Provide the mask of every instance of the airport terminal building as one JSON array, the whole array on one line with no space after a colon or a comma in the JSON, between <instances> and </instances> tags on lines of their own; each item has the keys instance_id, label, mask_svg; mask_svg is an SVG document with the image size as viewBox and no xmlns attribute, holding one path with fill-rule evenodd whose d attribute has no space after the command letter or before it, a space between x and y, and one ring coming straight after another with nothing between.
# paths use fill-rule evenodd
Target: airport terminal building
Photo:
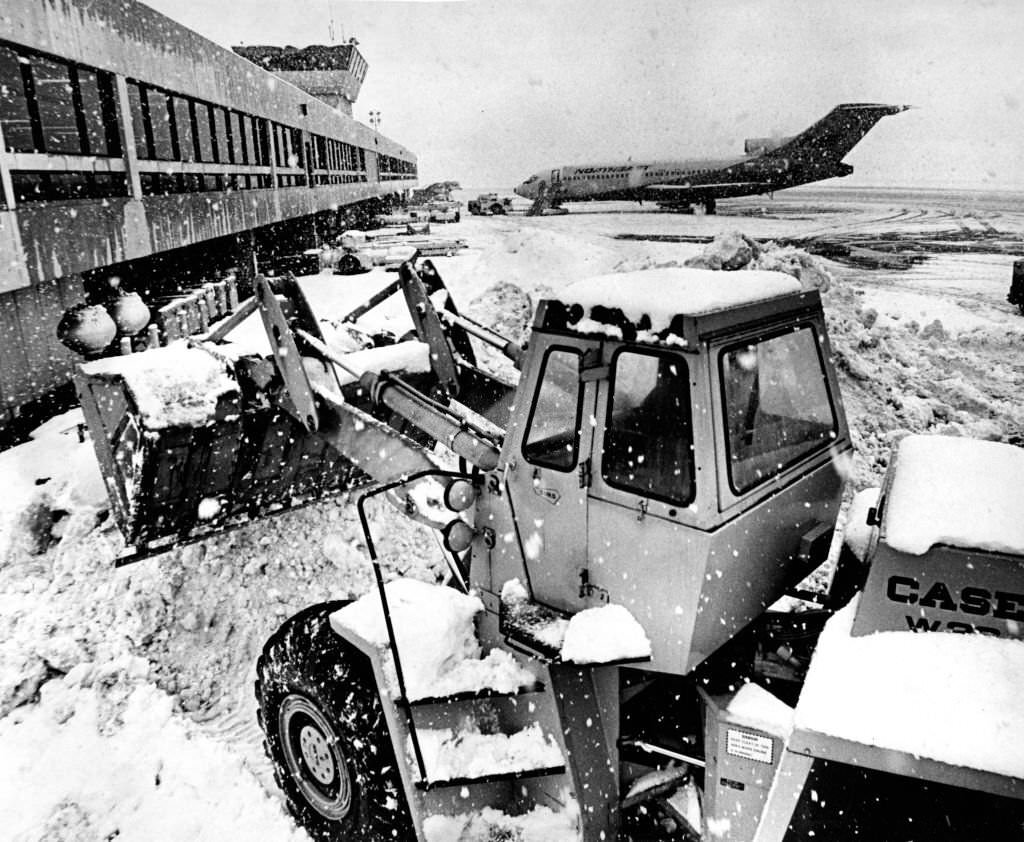
<instances>
[{"instance_id":1,"label":"airport terminal building","mask_svg":"<svg viewBox=\"0 0 1024 842\"><path fill-rule=\"evenodd\" d=\"M196 331L196 313L203 321L228 311L256 265L316 245L318 237L418 185L415 155L350 116L368 66L354 44L292 48L254 47L228 51L134 0L7 0L0 25L0 429L31 418L39 404L67 385L77 355L62 346L56 332L63 314L77 305L96 303L112 294L111 280L142 296L154 315L147 332L150 342ZM203 306L178 307L186 299Z\"/></svg>"}]
</instances>

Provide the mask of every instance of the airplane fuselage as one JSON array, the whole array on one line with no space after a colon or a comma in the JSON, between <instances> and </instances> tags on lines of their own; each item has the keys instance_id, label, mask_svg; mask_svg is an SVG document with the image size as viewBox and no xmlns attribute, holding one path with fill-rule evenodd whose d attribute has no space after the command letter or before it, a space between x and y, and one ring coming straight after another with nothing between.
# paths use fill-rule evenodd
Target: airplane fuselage
<instances>
[{"instance_id":1,"label":"airplane fuselage","mask_svg":"<svg viewBox=\"0 0 1024 842\"><path fill-rule=\"evenodd\" d=\"M536 173L514 189L516 193L541 205L556 206L564 202L617 200L652 201L666 207L688 207L698 204L713 212L716 199L761 194L852 173L853 167L840 160L882 116L902 111L905 107L868 104L841 105L803 133L789 138L751 140L747 155L723 158L584 164L549 168Z\"/></svg>"},{"instance_id":2,"label":"airplane fuselage","mask_svg":"<svg viewBox=\"0 0 1024 842\"><path fill-rule=\"evenodd\" d=\"M587 164L554 168L547 172L546 186L553 198L563 201L653 200L666 205L700 203L708 198L723 198L767 193L827 178L844 176L853 171L851 166L837 162L830 167L808 166L782 158L740 156L722 159L692 159L667 161ZM661 186L683 188L679 191L661 190ZM522 185L515 190L520 196L534 191L521 190ZM525 198L537 198L535 193Z\"/></svg>"}]
</instances>

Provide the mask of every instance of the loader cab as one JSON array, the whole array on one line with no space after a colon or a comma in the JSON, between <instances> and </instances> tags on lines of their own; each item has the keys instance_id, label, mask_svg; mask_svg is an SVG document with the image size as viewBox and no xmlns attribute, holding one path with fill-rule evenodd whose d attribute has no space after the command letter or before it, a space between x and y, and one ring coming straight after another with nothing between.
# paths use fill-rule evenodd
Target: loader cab
<instances>
[{"instance_id":1,"label":"loader cab","mask_svg":"<svg viewBox=\"0 0 1024 842\"><path fill-rule=\"evenodd\" d=\"M560 299L540 303L520 388L520 403L503 446L504 484L514 512L485 577L496 590L511 577L527 581L536 601L569 614L609 602L626 606L653 640L652 668L685 675L761 613L828 548L842 485L832 457L850 446L831 364L819 297L788 276L763 272L725 273L670 268L599 278L571 286Z\"/></svg>"}]
</instances>

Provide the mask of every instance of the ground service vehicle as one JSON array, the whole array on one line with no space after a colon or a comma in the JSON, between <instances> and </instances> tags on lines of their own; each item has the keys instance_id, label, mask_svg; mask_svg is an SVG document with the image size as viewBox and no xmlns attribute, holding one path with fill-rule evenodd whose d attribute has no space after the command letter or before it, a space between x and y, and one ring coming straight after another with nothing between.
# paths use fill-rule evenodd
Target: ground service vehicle
<instances>
[{"instance_id":1,"label":"ground service vehicle","mask_svg":"<svg viewBox=\"0 0 1024 842\"><path fill-rule=\"evenodd\" d=\"M314 839L557 840L1007 839L1020 837L1024 791L1020 705L1005 683L1023 680L1024 540L1018 528L994 550L966 532L932 535L923 550L898 538L899 524L916 515L896 469L923 460L898 458L875 515L874 564L843 560L831 601L850 604L829 621L808 669L810 647L829 609L782 615L767 609L827 556L842 495L840 463L851 446L818 293L779 273L659 269L592 279L539 304L526 350L459 315L430 263L406 264L385 291L405 294L418 340L349 354L334 352L292 279L259 280L255 300L265 323L270 353L229 356L214 333L205 347L184 350L203 363L164 367L183 387L203 386L206 402L175 418L183 390L153 376L155 352L84 365L77 381L118 520L136 556L345 487L376 482L358 503L371 557L378 551L366 501L385 493L416 519L439 528L451 560L449 585L384 580L376 563L378 590L355 602L312 606L285 623L268 643L259 662L257 691L268 750L291 809ZM477 367L470 335L500 349L521 371L516 385ZM914 634L939 622L1001 635ZM437 442L459 457L462 470L448 470L434 460ZM994 444L998 463L1020 465L1019 449Z\"/></svg>"},{"instance_id":2,"label":"ground service vehicle","mask_svg":"<svg viewBox=\"0 0 1024 842\"><path fill-rule=\"evenodd\" d=\"M467 208L472 215L505 215L512 209L512 200L509 198L499 198L496 193L479 194L475 199L470 199L467 204Z\"/></svg>"}]
</instances>

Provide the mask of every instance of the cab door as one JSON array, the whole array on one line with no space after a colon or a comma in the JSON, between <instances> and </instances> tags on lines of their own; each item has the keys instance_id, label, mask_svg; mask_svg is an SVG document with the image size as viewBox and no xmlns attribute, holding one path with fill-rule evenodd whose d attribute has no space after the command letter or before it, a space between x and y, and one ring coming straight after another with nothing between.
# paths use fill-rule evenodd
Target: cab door
<instances>
[{"instance_id":1,"label":"cab door","mask_svg":"<svg viewBox=\"0 0 1024 842\"><path fill-rule=\"evenodd\" d=\"M694 620L703 607L699 601L705 581L708 533L702 529L702 511L707 511L714 485L706 481L713 466L702 453L708 450L710 422L706 409L705 380L698 356L673 349L636 346L615 346L607 344L608 376L601 382L588 513L588 579L584 587L590 608L608 602L624 606L643 627L652 645L650 669L680 673L690 666Z\"/></svg>"},{"instance_id":2,"label":"cab door","mask_svg":"<svg viewBox=\"0 0 1024 842\"><path fill-rule=\"evenodd\" d=\"M522 391L532 402L525 412L526 422L512 431L507 488L515 513L515 539L521 546L529 586L536 601L565 611L580 611L582 574L587 562L587 490L590 470L597 382L589 374L597 369L601 344L595 341L565 340L556 336L535 335L534 365L524 375L525 387Z\"/></svg>"}]
</instances>

